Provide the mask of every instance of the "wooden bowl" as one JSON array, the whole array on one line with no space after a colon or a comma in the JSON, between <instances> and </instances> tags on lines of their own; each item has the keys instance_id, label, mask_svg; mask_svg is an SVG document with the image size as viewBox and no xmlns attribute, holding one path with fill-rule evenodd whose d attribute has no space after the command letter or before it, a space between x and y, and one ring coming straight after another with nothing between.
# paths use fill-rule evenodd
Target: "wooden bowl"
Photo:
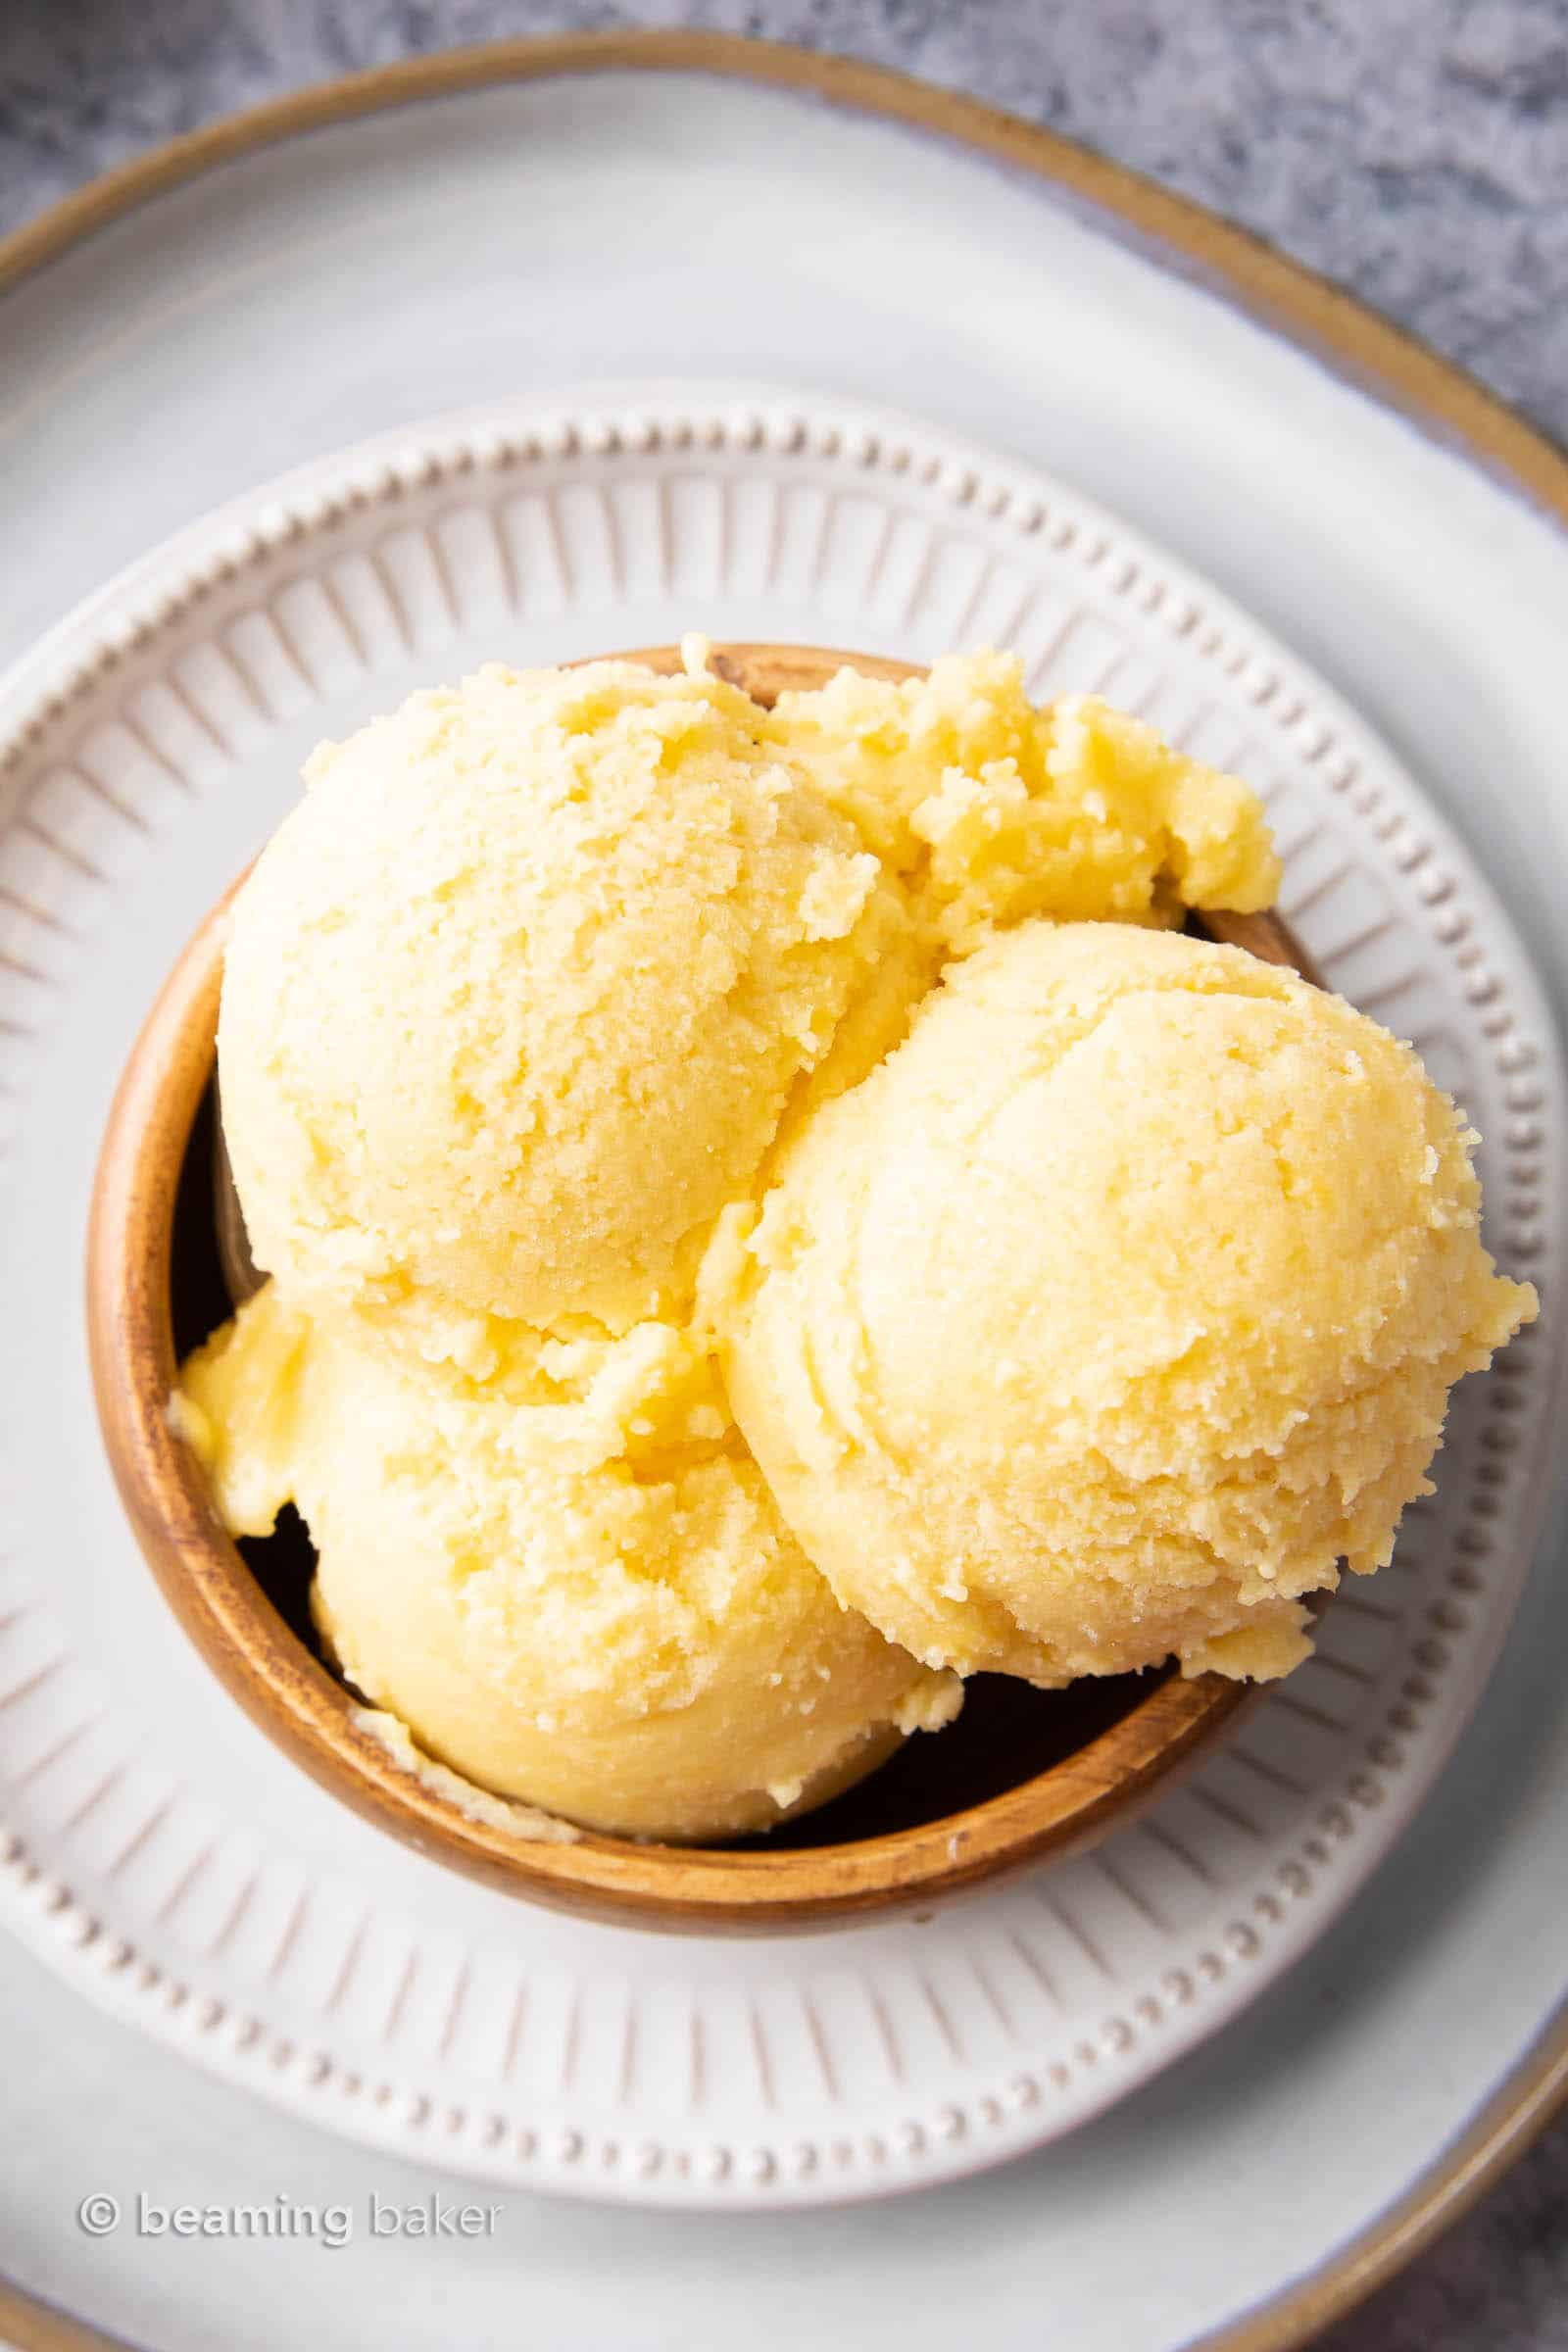
<instances>
[{"instance_id":1,"label":"wooden bowl","mask_svg":"<svg viewBox=\"0 0 1568 2352\"><path fill-rule=\"evenodd\" d=\"M689 1932L793 1930L930 1903L1092 1841L1126 1817L1220 1733L1250 1696L1246 1687L1212 1675L1186 1682L1170 1671L1086 1682L1050 1693L1004 1677L974 1677L958 1723L937 1735L919 1735L854 1789L765 1838L698 1848L582 1834L574 1842L544 1842L479 1818L396 1760L361 1720L365 1704L321 1660L306 1604L313 1555L300 1531L238 1545L220 1524L201 1464L168 1420L178 1359L231 1311L220 1270L214 1208L215 1038L230 889L181 955L137 1039L112 1106L96 1178L88 1240L87 1301L92 1380L112 1466L139 1544L176 1616L229 1690L278 1745L358 1812L433 1859L453 1864L507 1891L598 1917ZM815 684L847 661L879 676L910 675L908 665L802 648L728 646L714 664L768 703L783 686ZM1275 917L1221 917L1211 928L1275 960L1301 965L1301 956ZM662 669L679 665L672 648L637 655Z\"/></svg>"}]
</instances>

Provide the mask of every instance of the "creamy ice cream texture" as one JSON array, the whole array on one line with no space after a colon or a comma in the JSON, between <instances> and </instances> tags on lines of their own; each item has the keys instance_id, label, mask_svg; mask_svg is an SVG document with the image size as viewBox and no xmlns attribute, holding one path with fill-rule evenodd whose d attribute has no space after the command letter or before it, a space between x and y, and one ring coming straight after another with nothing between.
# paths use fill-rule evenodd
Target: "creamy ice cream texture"
<instances>
[{"instance_id":1,"label":"creamy ice cream texture","mask_svg":"<svg viewBox=\"0 0 1568 2352\"><path fill-rule=\"evenodd\" d=\"M746 698L716 681L610 666L522 676L492 668L458 689L423 694L310 761L307 795L263 855L235 909L219 1036L226 1135L257 1262L292 1284L396 1303L424 1293L461 1309L540 1324L590 1307L616 1321L647 1310L674 1277L680 1243L745 1186L770 1141L792 1084L820 1059L898 910L855 830L758 740Z\"/></svg>"},{"instance_id":2,"label":"creamy ice cream texture","mask_svg":"<svg viewBox=\"0 0 1568 2352\"><path fill-rule=\"evenodd\" d=\"M520 1334L508 1361L478 1382L448 1364L428 1365L351 1310L326 1315L300 1308L274 1281L184 1367L183 1422L211 1464L220 1507L234 1533L266 1534L285 1500L298 1504L318 1550L313 1609L327 1645L357 1688L411 1726L429 1752L485 1786L604 1831L699 1838L760 1831L859 1777L913 1729L939 1727L958 1710L957 1681L925 1669L838 1601L792 1538L724 1406L711 1359L670 1325L641 1325L616 1341L540 1342Z\"/></svg>"},{"instance_id":3,"label":"creamy ice cream texture","mask_svg":"<svg viewBox=\"0 0 1568 2352\"><path fill-rule=\"evenodd\" d=\"M1336 1001L1166 931L1188 906L1267 906L1279 868L1254 796L1092 698L1033 710L1012 661L956 658L898 687L851 673L765 711L707 670L698 647L675 679L620 662L566 672L481 671L316 755L307 790L236 900L219 1034L224 1125L255 1255L274 1282L186 1366L178 1408L233 1530L260 1533L293 1499L318 1544L317 1619L352 1680L440 1758L487 1788L596 1827L691 1838L762 1827L868 1771L907 1730L951 1717L961 1672L995 1664L1047 1681L1180 1657L1242 1674L1283 1671L1304 1648L1298 1594L1380 1556L1439 1435L1446 1385L1505 1337L1528 1298L1490 1276L1461 1129L1406 1053Z\"/></svg>"},{"instance_id":4,"label":"creamy ice cream texture","mask_svg":"<svg viewBox=\"0 0 1568 2352\"><path fill-rule=\"evenodd\" d=\"M1309 1647L1302 1595L1387 1562L1401 1507L1422 1491L1453 1381L1483 1364L1534 1309L1533 1294L1495 1274L1480 1241L1471 1136L1408 1049L1340 1000L1232 949L1122 924L1028 925L978 950L919 1009L908 1042L800 1137L760 1210L733 1211L706 1277L734 1409L788 1520L838 1594L928 1663L1010 1672L1050 1685L1179 1656L1186 1671L1286 1672Z\"/></svg>"}]
</instances>

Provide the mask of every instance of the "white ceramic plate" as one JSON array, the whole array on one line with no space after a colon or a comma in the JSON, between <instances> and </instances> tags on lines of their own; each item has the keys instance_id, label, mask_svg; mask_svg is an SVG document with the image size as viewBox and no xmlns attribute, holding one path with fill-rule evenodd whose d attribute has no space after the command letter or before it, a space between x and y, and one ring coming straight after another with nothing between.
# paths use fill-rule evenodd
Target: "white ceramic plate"
<instances>
[{"instance_id":1,"label":"white ceramic plate","mask_svg":"<svg viewBox=\"0 0 1568 2352\"><path fill-rule=\"evenodd\" d=\"M10 661L107 577L210 509L309 459L462 404L591 406L627 374L788 382L805 405L917 406L931 425L1084 488L1199 565L1336 683L1483 860L1561 1011L1568 1003L1560 637L1568 575L1563 537L1516 486L1568 513L1568 474L1529 431L1385 329L1232 233L1021 125L843 63L671 36L446 58L296 101L150 163L0 254L0 271L48 259L0 297L0 456L9 537L0 660ZM529 2330L589 2352L717 2351L761 2329L887 2352L932 2347L980 2323L998 2346L1038 2347L1044 2327L1076 2352L1297 2344L1448 2214L1544 2110L1562 2069L1568 1827L1568 1602L1557 1527L1454 1762L1343 1920L1222 2034L1059 2145L929 2198L790 2214L764 2185L756 2216L561 2208L524 2190L541 2174L611 2189L582 2154L516 2164L494 2235L457 2248L368 2235L367 2196L450 2194L442 2113L411 2129L399 2107L420 2070L378 2053L374 2078L398 2083L369 2150L309 2126L368 2109L365 2094L256 2102L170 2053L204 2036L200 1993L162 2038L122 2028L76 1997L91 1952L52 1977L0 1937L0 2042L14 2147L6 2199L9 2263L29 2287L165 2352L271 2347L282 2330L348 2352L370 2334L426 2352ZM74 952L11 1164L38 1229L7 1227L8 1411L24 1397L31 1454L4 1496L4 1540L31 1583L46 1572L63 1634L93 1641L147 1755L198 1774L219 1810L242 1788L253 1845L328 1877L343 1868L340 1816L239 1726L132 1559L97 1458L74 1308L92 1125L172 946L288 795L296 745L277 729L265 809L218 789L182 803L155 841L129 828L88 945ZM142 2241L128 2220L140 2188L158 2199L352 2200L354 2242ZM364 1833L349 1875L378 1901L414 1902L433 1940L478 1941L466 1890ZM849 2169L894 2183L1022 2141L1056 2094L1047 2079L1037 2109L991 2126L978 2082L959 2143ZM182 1931L150 1991L132 1960L99 1978L126 2019L144 2017L200 1965ZM564 2009L541 2009L516 2096L539 2115L568 2044ZM780 1945L780 1985L815 1958L857 2052L877 2034L825 1945ZM660 1986L702 1955L617 1936L610 1977ZM125 2226L89 2247L72 2218L84 2193L119 2195ZM1382 1841L1385 1809L1353 1805L1336 1873ZM545 1916L513 1914L547 1975L564 1966ZM777 2077L793 2104L818 2080L807 2038ZM64 1147L50 1181L31 1140L44 1102ZM1444 1740L1453 1683L1446 1666L1419 1737ZM1529 1031L1515 964L1502 963L1503 1006ZM648 2045L680 2064L683 2011ZM876 1936L846 1944L851 1969L882 1964ZM1238 291L1288 324L1281 334L1241 314ZM717 2108L706 2104L693 2145L720 2143ZM271 2071L239 2053L231 2082L255 2084ZM1497 928L1483 912L1473 942L1494 962ZM586 2082L603 2015L573 2061ZM1492 1554L1487 1607L1513 1569ZM1399 410L1440 419L1444 448ZM439 2003L416 1974L404 2004ZM837 2105L860 2117L858 2076Z\"/></svg>"},{"instance_id":2,"label":"white ceramic plate","mask_svg":"<svg viewBox=\"0 0 1568 2352\"><path fill-rule=\"evenodd\" d=\"M661 1939L562 1920L456 1879L431 1901L431 1868L338 1808L270 1747L178 1648L117 1510L85 1407L61 1431L55 1384L18 1379L7 1397L7 1481L20 1505L0 1637L0 1770L8 1788L10 1904L56 1964L192 2054L359 2136L423 2147L476 2174L644 2201L728 2205L841 2200L953 2176L1065 2132L1135 2086L1256 1995L1341 1907L1418 1804L1475 1698L1516 1598L1539 1510L1557 1349L1548 1326L1459 1395L1436 1501L1414 1506L1392 1570L1339 1597L1310 1665L1274 1692L1195 1778L1091 1857L923 1919L767 1943ZM1262 790L1288 865L1282 904L1336 985L1413 1040L1488 1137L1482 1163L1502 1260L1554 1271L1564 1181L1561 1071L1530 966L1480 873L1393 759L1329 690L1215 593L1056 482L874 411L736 389L647 385L615 400L455 416L317 465L217 514L147 560L1 685L0 1076L12 1120L5 1280L34 1329L72 1289L101 1107L132 1020L189 926L291 802L302 754L426 682L498 656L535 663L682 633L826 641L918 658L976 642L1018 648L1033 694L1099 688ZM81 1339L72 1320L57 1370L68 1395L82 1396Z\"/></svg>"}]
</instances>

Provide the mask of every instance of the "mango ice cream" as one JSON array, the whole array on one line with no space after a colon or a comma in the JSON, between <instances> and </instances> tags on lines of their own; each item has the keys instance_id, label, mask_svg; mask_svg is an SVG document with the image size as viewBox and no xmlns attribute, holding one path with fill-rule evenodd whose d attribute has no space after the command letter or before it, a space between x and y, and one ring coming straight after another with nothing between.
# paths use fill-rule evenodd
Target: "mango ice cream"
<instances>
[{"instance_id":1,"label":"mango ice cream","mask_svg":"<svg viewBox=\"0 0 1568 2352\"><path fill-rule=\"evenodd\" d=\"M914 1729L937 1729L958 1711L958 1681L923 1668L839 1602L792 1538L725 1408L712 1361L668 1325L640 1325L618 1341L526 1344L483 1382L396 1347L351 1310L326 1317L292 1307L274 1281L184 1367L184 1425L210 1462L220 1509L234 1533L266 1534L286 1500L302 1511L319 1555L312 1604L327 1648L359 1690L415 1729L424 1748L478 1783L599 1830L704 1839L763 1830L859 1778Z\"/></svg>"},{"instance_id":2,"label":"mango ice cream","mask_svg":"<svg viewBox=\"0 0 1568 2352\"><path fill-rule=\"evenodd\" d=\"M263 1290L185 1365L175 1410L234 1533L264 1534L292 1501L317 1544L316 1622L346 1676L435 1757L488 1789L602 1830L698 1839L763 1828L833 1793L959 1705L960 1676L984 1665L1049 1682L1160 1662L1275 1674L1304 1651L1303 1594L1382 1559L1440 1435L1446 1392L1530 1311L1481 1251L1466 1131L1406 1051L1342 1004L1240 956L1176 936L1189 908L1269 906L1280 869L1254 795L1092 697L1031 707L1015 661L980 655L894 686L853 672L765 709L710 671L700 640L675 678L626 662L478 676L413 700L309 762L306 791L235 900L218 1037L223 1125Z\"/></svg>"},{"instance_id":3,"label":"mango ice cream","mask_svg":"<svg viewBox=\"0 0 1568 2352\"><path fill-rule=\"evenodd\" d=\"M1426 1484L1452 1382L1485 1362L1534 1309L1533 1294L1497 1276L1480 1242L1471 1134L1408 1050L1342 1001L1237 950L1121 924L1030 924L978 950L920 1007L908 1042L800 1137L758 1212L733 1210L707 1280L733 1408L787 1518L840 1596L929 1664L1010 1672L1050 1685L1159 1663L1261 1677L1287 1672L1309 1648L1303 1596L1388 1561L1400 1510Z\"/></svg>"}]
</instances>

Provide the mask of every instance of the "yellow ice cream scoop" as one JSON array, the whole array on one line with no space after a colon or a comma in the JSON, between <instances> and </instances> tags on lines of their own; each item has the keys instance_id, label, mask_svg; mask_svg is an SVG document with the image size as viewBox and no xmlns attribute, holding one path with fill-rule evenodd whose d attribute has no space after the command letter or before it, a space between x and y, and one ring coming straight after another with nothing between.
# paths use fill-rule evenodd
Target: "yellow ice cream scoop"
<instances>
[{"instance_id":1,"label":"yellow ice cream scoop","mask_svg":"<svg viewBox=\"0 0 1568 2352\"><path fill-rule=\"evenodd\" d=\"M225 1133L257 1264L297 1287L368 1302L412 1298L543 1325L571 1310L624 1323L647 1311L672 1277L683 1242L751 1182L795 1083L818 1063L900 917L894 895L855 829L758 736L756 705L709 673L664 678L626 662L522 674L494 666L455 688L423 692L308 763L308 792L263 854L235 903L218 1037Z\"/></svg>"},{"instance_id":2,"label":"yellow ice cream scoop","mask_svg":"<svg viewBox=\"0 0 1568 2352\"><path fill-rule=\"evenodd\" d=\"M761 1831L829 1797L878 1764L910 1732L951 1721L962 1694L956 1679L927 1670L840 1604L790 1535L727 1413L710 1359L669 1325L642 1324L615 1341L520 1342L483 1383L419 1358L349 1310L315 1316L271 1283L184 1366L177 1414L209 1467L219 1507L232 1533L264 1535L289 1500L301 1510L318 1553L312 1605L325 1642L356 1688L401 1720L429 1754L487 1788L595 1829L676 1841Z\"/></svg>"},{"instance_id":3,"label":"yellow ice cream scoop","mask_svg":"<svg viewBox=\"0 0 1568 2352\"><path fill-rule=\"evenodd\" d=\"M1533 1292L1497 1276L1481 1243L1471 1135L1409 1050L1345 1003L1236 950L1126 924L1035 922L982 945L918 1010L908 1042L795 1140L759 1213L738 1208L719 1227L703 1279L737 1418L793 1530L843 1599L929 1664L1018 1673L1048 1685L1162 1662L1261 1677L1286 1671L1309 1645L1301 1596L1388 1560L1401 1507L1424 1488L1453 1382L1485 1361L1537 1309Z\"/></svg>"}]
</instances>

